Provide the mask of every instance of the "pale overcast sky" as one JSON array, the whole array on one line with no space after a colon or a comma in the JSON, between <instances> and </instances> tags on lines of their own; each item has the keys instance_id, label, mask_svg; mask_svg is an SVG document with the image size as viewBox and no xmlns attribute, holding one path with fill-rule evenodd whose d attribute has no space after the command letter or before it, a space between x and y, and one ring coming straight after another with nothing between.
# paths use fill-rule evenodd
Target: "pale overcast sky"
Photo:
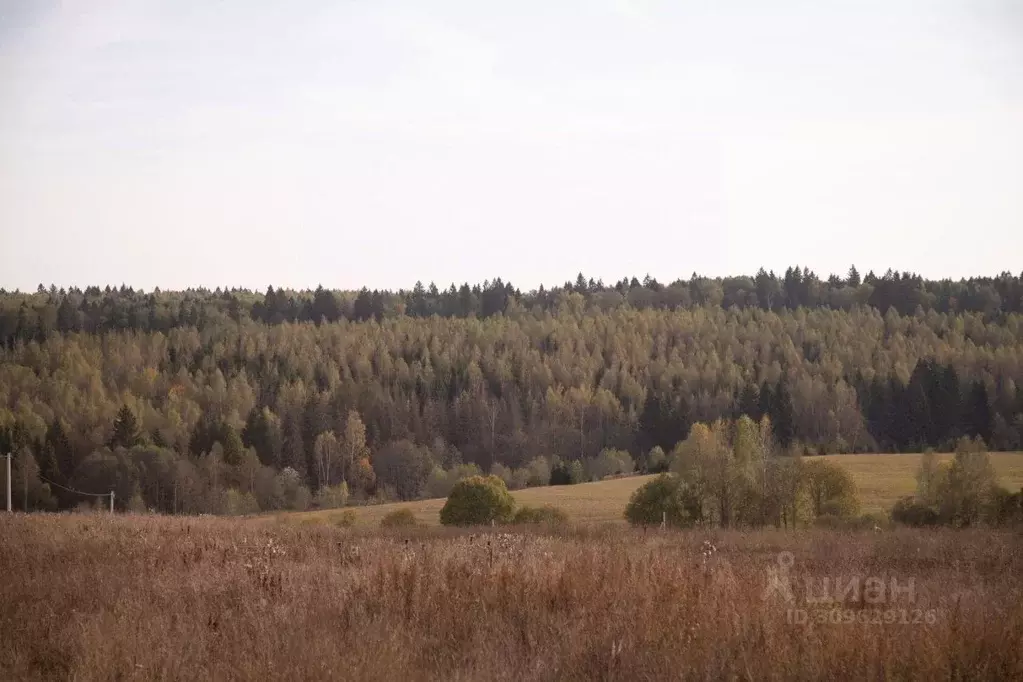
<instances>
[{"instance_id":1,"label":"pale overcast sky","mask_svg":"<svg viewBox=\"0 0 1023 682\"><path fill-rule=\"evenodd\" d=\"M1012 0L730 1L609 0L512 2L394 0L269 2L256 0L0 0L0 286L121 284L149 289L194 286L409 287L418 279L440 285L500 276L525 289L572 280L578 271L610 281L649 273L664 282L697 273L723 276L804 263L820 274L891 267L940 278L1023 270L1023 3Z\"/></svg>"}]
</instances>

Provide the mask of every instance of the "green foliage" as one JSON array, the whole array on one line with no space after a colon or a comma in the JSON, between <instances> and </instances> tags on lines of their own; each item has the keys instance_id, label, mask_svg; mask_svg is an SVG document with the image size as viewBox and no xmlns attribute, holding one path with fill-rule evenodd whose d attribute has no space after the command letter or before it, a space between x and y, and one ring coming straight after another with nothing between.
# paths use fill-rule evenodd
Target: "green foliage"
<instances>
[{"instance_id":1,"label":"green foliage","mask_svg":"<svg viewBox=\"0 0 1023 682\"><path fill-rule=\"evenodd\" d=\"M147 507L166 513L215 512L229 487L252 495L264 510L301 506L301 491L286 501L273 478L290 467L308 490L347 482L352 496L413 498L450 492L452 468L465 461L496 465L508 488L586 480L620 472L604 451L643 453L641 469L658 472L662 453L687 440L698 418L713 435L709 458L697 448L686 483L700 495L702 522L742 527L767 522L790 526L810 520L815 511L798 465L775 462L788 440L811 452L945 450L963 433L1000 449L1023 444L1023 374L1020 366L1023 280L1014 275L960 282L929 282L900 273L864 274L858 286L820 280L801 267L777 275L673 282L621 281L613 288L591 282L523 293L504 282L417 292L237 290L144 293L125 288L0 293L0 452L30 448L42 476L63 485L78 481L116 490L118 508L126 508L136 486ZM947 512L973 524L990 511L994 493L962 494ZM54 487L28 508L73 508L79 499ZM936 492L917 493L937 508ZM260 463L247 460L247 448L254 448ZM763 419L775 424L764 439ZM979 487L957 479L958 489Z\"/></svg>"},{"instance_id":2,"label":"green foliage","mask_svg":"<svg viewBox=\"0 0 1023 682\"><path fill-rule=\"evenodd\" d=\"M224 499L221 513L234 516L259 513L259 507L254 496L250 493L244 493L233 488L227 490L223 492Z\"/></svg>"},{"instance_id":3,"label":"green foliage","mask_svg":"<svg viewBox=\"0 0 1023 682\"><path fill-rule=\"evenodd\" d=\"M935 507L939 504L940 498L948 483L948 467L941 466L933 449L928 449L922 454L920 467L916 475L917 487L915 497L924 504Z\"/></svg>"},{"instance_id":4,"label":"green foliage","mask_svg":"<svg viewBox=\"0 0 1023 682\"><path fill-rule=\"evenodd\" d=\"M982 440L963 437L957 443L955 455L950 465L939 465L932 453L924 453L917 476L917 496L900 499L892 509L891 516L894 521L911 526L945 525L966 526L988 523L993 525L1012 524L1023 519L1023 492L1016 496L998 486L996 476Z\"/></svg>"},{"instance_id":5,"label":"green foliage","mask_svg":"<svg viewBox=\"0 0 1023 682\"><path fill-rule=\"evenodd\" d=\"M597 457L586 461L584 467L586 478L595 481L599 481L605 477L633 473L635 466L634 460L627 451L605 448L599 453Z\"/></svg>"},{"instance_id":6,"label":"green foliage","mask_svg":"<svg viewBox=\"0 0 1023 682\"><path fill-rule=\"evenodd\" d=\"M866 514L859 516L845 516L826 513L815 518L813 523L817 527L838 530L864 531L877 530L883 530L890 525L886 519L870 514Z\"/></svg>"},{"instance_id":7,"label":"green foliage","mask_svg":"<svg viewBox=\"0 0 1023 682\"><path fill-rule=\"evenodd\" d=\"M545 486L549 484L552 473L550 462L544 457L538 456L529 462L527 469L526 487L530 487Z\"/></svg>"},{"instance_id":8,"label":"green foliage","mask_svg":"<svg viewBox=\"0 0 1023 682\"><path fill-rule=\"evenodd\" d=\"M339 484L334 486L324 486L319 489L313 499L313 503L317 508L324 509L332 509L344 507L347 503L349 498L348 486L344 481Z\"/></svg>"},{"instance_id":9,"label":"green foliage","mask_svg":"<svg viewBox=\"0 0 1023 682\"><path fill-rule=\"evenodd\" d=\"M481 476L482 472L476 464L460 464L449 470L445 470L439 466L434 466L425 485L425 498L446 498L450 493L458 481L474 476Z\"/></svg>"},{"instance_id":10,"label":"green foliage","mask_svg":"<svg viewBox=\"0 0 1023 682\"><path fill-rule=\"evenodd\" d=\"M941 520L937 511L927 503L910 496L900 498L893 507L891 511L891 521L904 525L916 527L924 527L937 525Z\"/></svg>"},{"instance_id":11,"label":"green foliage","mask_svg":"<svg viewBox=\"0 0 1023 682\"><path fill-rule=\"evenodd\" d=\"M680 476L665 473L646 483L633 493L625 510L625 518L631 525L646 526L661 525L663 520L668 526L679 528L693 525L699 516L694 509L700 504Z\"/></svg>"},{"instance_id":12,"label":"green foliage","mask_svg":"<svg viewBox=\"0 0 1023 682\"><path fill-rule=\"evenodd\" d=\"M1018 526L1023 525L1023 488L1013 494L1003 488L997 488L992 493L991 508L989 514L989 519L992 524L1002 526Z\"/></svg>"},{"instance_id":13,"label":"green foliage","mask_svg":"<svg viewBox=\"0 0 1023 682\"><path fill-rule=\"evenodd\" d=\"M433 468L430 451L405 438L387 444L377 452L373 458L373 467L379 482L392 487L400 500L412 500L419 496Z\"/></svg>"},{"instance_id":14,"label":"green foliage","mask_svg":"<svg viewBox=\"0 0 1023 682\"><path fill-rule=\"evenodd\" d=\"M121 447L126 448L130 448L140 443L141 439L140 430L135 415L126 403L119 410L114 421L113 428L113 432L109 441L109 447L114 448Z\"/></svg>"},{"instance_id":15,"label":"green foliage","mask_svg":"<svg viewBox=\"0 0 1023 682\"><path fill-rule=\"evenodd\" d=\"M648 473L661 473L667 471L668 467L668 458L661 446L656 446L650 450L647 456L645 470Z\"/></svg>"},{"instance_id":16,"label":"green foliage","mask_svg":"<svg viewBox=\"0 0 1023 682\"><path fill-rule=\"evenodd\" d=\"M525 525L564 526L568 521L568 515L558 507L550 505L546 505L539 507L535 507L523 506L516 511L511 523Z\"/></svg>"},{"instance_id":17,"label":"green foliage","mask_svg":"<svg viewBox=\"0 0 1023 682\"><path fill-rule=\"evenodd\" d=\"M803 472L812 509L815 516L828 515L840 517L850 517L858 514L859 506L855 486L848 472L839 465L822 460L812 460L804 466Z\"/></svg>"},{"instance_id":18,"label":"green foliage","mask_svg":"<svg viewBox=\"0 0 1023 682\"><path fill-rule=\"evenodd\" d=\"M223 450L224 463L230 466L239 466L245 451L245 447L239 434L233 426L225 425L221 433L221 443Z\"/></svg>"},{"instance_id":19,"label":"green foliage","mask_svg":"<svg viewBox=\"0 0 1023 682\"><path fill-rule=\"evenodd\" d=\"M275 495L278 501L279 508L289 509L295 511L303 511L307 509L311 501L311 495L308 487L303 484L300 476L294 469L286 468L275 478Z\"/></svg>"},{"instance_id":20,"label":"green foliage","mask_svg":"<svg viewBox=\"0 0 1023 682\"><path fill-rule=\"evenodd\" d=\"M943 520L958 526L972 525L981 521L993 502L993 493L997 488L997 478L982 442L964 439L959 442L945 481L940 492L940 513Z\"/></svg>"},{"instance_id":21,"label":"green foliage","mask_svg":"<svg viewBox=\"0 0 1023 682\"><path fill-rule=\"evenodd\" d=\"M462 526L483 525L493 522L506 523L513 518L514 502L503 480L492 475L486 477L476 476L461 480L454 487L440 512L440 522L444 525Z\"/></svg>"},{"instance_id":22,"label":"green foliage","mask_svg":"<svg viewBox=\"0 0 1023 682\"><path fill-rule=\"evenodd\" d=\"M567 463L559 462L551 470L549 485L554 486L569 485L573 483L570 467Z\"/></svg>"},{"instance_id":23,"label":"green foliage","mask_svg":"<svg viewBox=\"0 0 1023 682\"><path fill-rule=\"evenodd\" d=\"M381 519L380 524L381 528L387 528L391 529L400 528L412 528L420 525L413 512L407 508L403 508L388 513Z\"/></svg>"}]
</instances>

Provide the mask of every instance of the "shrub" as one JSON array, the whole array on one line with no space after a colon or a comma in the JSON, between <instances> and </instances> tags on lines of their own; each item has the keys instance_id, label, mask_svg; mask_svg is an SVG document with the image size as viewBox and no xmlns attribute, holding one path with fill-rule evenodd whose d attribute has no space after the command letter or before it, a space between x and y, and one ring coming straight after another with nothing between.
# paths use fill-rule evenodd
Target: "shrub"
<instances>
[{"instance_id":1,"label":"shrub","mask_svg":"<svg viewBox=\"0 0 1023 682\"><path fill-rule=\"evenodd\" d=\"M404 508L387 513L381 520L380 524L381 528L402 528L417 527L419 523L414 514L410 509Z\"/></svg>"},{"instance_id":2,"label":"shrub","mask_svg":"<svg viewBox=\"0 0 1023 682\"><path fill-rule=\"evenodd\" d=\"M891 524L890 520L881 515L873 513L867 513L860 516L857 520L857 524L860 529L867 530L890 528Z\"/></svg>"},{"instance_id":3,"label":"shrub","mask_svg":"<svg viewBox=\"0 0 1023 682\"><path fill-rule=\"evenodd\" d=\"M905 525L917 527L933 526L939 522L939 515L936 510L912 496L908 496L899 499L893 507L891 513L891 518L894 522Z\"/></svg>"},{"instance_id":4,"label":"shrub","mask_svg":"<svg viewBox=\"0 0 1023 682\"><path fill-rule=\"evenodd\" d=\"M570 468L564 462L560 462L552 468L549 480L550 486L568 485L572 483Z\"/></svg>"},{"instance_id":5,"label":"shrub","mask_svg":"<svg viewBox=\"0 0 1023 682\"><path fill-rule=\"evenodd\" d=\"M525 506L517 510L513 518L513 523L517 524L528 525L562 526L568 522L568 516L564 511L557 507L549 505L545 505L540 507L531 507Z\"/></svg>"},{"instance_id":6,"label":"shrub","mask_svg":"<svg viewBox=\"0 0 1023 682\"><path fill-rule=\"evenodd\" d=\"M347 483L343 482L335 486L324 486L319 489L315 495L314 502L317 507L323 509L334 509L346 506L349 496L349 492Z\"/></svg>"},{"instance_id":7,"label":"shrub","mask_svg":"<svg viewBox=\"0 0 1023 682\"><path fill-rule=\"evenodd\" d=\"M311 497L309 490L301 481L301 477L293 468L287 467L276 475L274 483L274 492L277 499L275 506L279 508L285 508L297 511L303 511L308 508Z\"/></svg>"},{"instance_id":8,"label":"shrub","mask_svg":"<svg viewBox=\"0 0 1023 682\"><path fill-rule=\"evenodd\" d=\"M507 489L514 489L513 475L513 471L511 468L499 463L494 463L491 468L490 473L491 475L501 479L505 485Z\"/></svg>"},{"instance_id":9,"label":"shrub","mask_svg":"<svg viewBox=\"0 0 1023 682\"><path fill-rule=\"evenodd\" d=\"M440 522L444 525L465 526L489 524L493 522L503 523L511 520L515 503L502 479L492 475L487 477L475 476L459 481L453 489L440 513Z\"/></svg>"},{"instance_id":10,"label":"shrub","mask_svg":"<svg viewBox=\"0 0 1023 682\"><path fill-rule=\"evenodd\" d=\"M546 458L542 457L535 457L527 466L529 473L526 483L527 487L534 487L547 485L552 476L550 464Z\"/></svg>"},{"instance_id":11,"label":"shrub","mask_svg":"<svg viewBox=\"0 0 1023 682\"><path fill-rule=\"evenodd\" d=\"M859 509L858 504L855 497L841 497L843 498L832 499L827 501L822 504L820 514L824 516L833 516L841 518L855 518Z\"/></svg>"},{"instance_id":12,"label":"shrub","mask_svg":"<svg viewBox=\"0 0 1023 682\"><path fill-rule=\"evenodd\" d=\"M356 512L352 509L344 509L337 518L336 525L343 528L350 528L354 526L356 522Z\"/></svg>"},{"instance_id":13,"label":"shrub","mask_svg":"<svg viewBox=\"0 0 1023 682\"><path fill-rule=\"evenodd\" d=\"M447 497L454 484L452 478L446 470L439 466L434 466L429 476L425 485L424 492L425 497L430 498L436 498Z\"/></svg>"},{"instance_id":14,"label":"shrub","mask_svg":"<svg viewBox=\"0 0 1023 682\"><path fill-rule=\"evenodd\" d=\"M856 517L852 517L825 513L814 520L815 527L839 530L844 530L867 531L875 529L883 529L889 525L886 520L871 514L866 514Z\"/></svg>"},{"instance_id":15,"label":"shrub","mask_svg":"<svg viewBox=\"0 0 1023 682\"><path fill-rule=\"evenodd\" d=\"M426 483L426 496L430 498L447 498L457 481L476 475L482 475L481 471L475 463L457 465L449 470L445 470L436 465Z\"/></svg>"},{"instance_id":16,"label":"shrub","mask_svg":"<svg viewBox=\"0 0 1023 682\"><path fill-rule=\"evenodd\" d=\"M228 515L239 515L254 514L259 512L259 508L255 498L251 493L243 493L233 488L224 491L222 498L221 513Z\"/></svg>"},{"instance_id":17,"label":"shrub","mask_svg":"<svg viewBox=\"0 0 1023 682\"><path fill-rule=\"evenodd\" d=\"M528 487L532 474L528 468L520 468L512 470L511 480L508 486L511 489L516 490Z\"/></svg>"},{"instance_id":18,"label":"shrub","mask_svg":"<svg viewBox=\"0 0 1023 682\"><path fill-rule=\"evenodd\" d=\"M584 469L589 480L601 480L606 477L634 472L635 464L631 456L627 451L605 448L594 458L586 460Z\"/></svg>"},{"instance_id":19,"label":"shrub","mask_svg":"<svg viewBox=\"0 0 1023 682\"><path fill-rule=\"evenodd\" d=\"M992 494L991 508L989 514L989 521L994 525L1012 525L1023 524L1023 488L1018 492L1012 493L1002 488L996 488Z\"/></svg>"},{"instance_id":20,"label":"shrub","mask_svg":"<svg viewBox=\"0 0 1023 682\"><path fill-rule=\"evenodd\" d=\"M661 473L667 471L668 467L668 459L663 449L659 446L655 446L649 453L646 460L646 471L649 473Z\"/></svg>"},{"instance_id":21,"label":"shrub","mask_svg":"<svg viewBox=\"0 0 1023 682\"><path fill-rule=\"evenodd\" d=\"M692 525L698 516L699 500L692 494L678 475L663 473L634 491L625 510L625 518L630 524L643 526L658 525L665 521L669 525L675 527L684 527Z\"/></svg>"}]
</instances>

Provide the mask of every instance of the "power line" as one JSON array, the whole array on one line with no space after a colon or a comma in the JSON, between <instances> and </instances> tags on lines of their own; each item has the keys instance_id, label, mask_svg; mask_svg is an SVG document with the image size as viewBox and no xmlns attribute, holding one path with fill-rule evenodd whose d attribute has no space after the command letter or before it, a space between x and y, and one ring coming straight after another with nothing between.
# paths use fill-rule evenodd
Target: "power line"
<instances>
[{"instance_id":1,"label":"power line","mask_svg":"<svg viewBox=\"0 0 1023 682\"><path fill-rule=\"evenodd\" d=\"M39 478L48 483L69 492L87 496L102 497L107 497L111 495L111 493L92 493L75 490L62 485L48 479L40 474Z\"/></svg>"}]
</instances>

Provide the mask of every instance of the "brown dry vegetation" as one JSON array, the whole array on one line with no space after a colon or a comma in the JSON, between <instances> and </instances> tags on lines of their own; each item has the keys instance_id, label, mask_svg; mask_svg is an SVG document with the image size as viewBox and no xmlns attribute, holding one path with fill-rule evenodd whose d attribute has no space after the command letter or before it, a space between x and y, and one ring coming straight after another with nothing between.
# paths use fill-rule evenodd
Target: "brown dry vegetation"
<instances>
[{"instance_id":1,"label":"brown dry vegetation","mask_svg":"<svg viewBox=\"0 0 1023 682\"><path fill-rule=\"evenodd\" d=\"M552 536L529 533L474 534L437 529L367 534L319 525L256 524L212 518L15 515L0 522L0 632L0 679L215 679L506 680L785 679L1006 679L1023 677L1023 537L1008 531L902 531L852 534L829 531L644 533L619 527L576 529ZM936 624L789 625L784 602L762 598L779 551L793 552L795 584L806 574L915 579L916 602L905 608L936 609Z\"/></svg>"}]
</instances>

